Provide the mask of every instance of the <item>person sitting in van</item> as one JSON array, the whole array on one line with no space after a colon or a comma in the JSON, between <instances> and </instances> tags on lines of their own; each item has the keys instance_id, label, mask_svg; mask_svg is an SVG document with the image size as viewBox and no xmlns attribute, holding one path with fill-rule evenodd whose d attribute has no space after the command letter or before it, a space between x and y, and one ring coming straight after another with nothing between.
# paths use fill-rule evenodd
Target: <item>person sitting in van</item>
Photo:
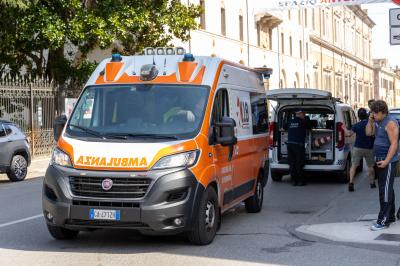
<instances>
[{"instance_id":1,"label":"person sitting in van","mask_svg":"<svg viewBox=\"0 0 400 266\"><path fill-rule=\"evenodd\" d=\"M354 192L354 179L356 172L358 166L362 163L364 158L365 158L368 168L368 173L370 185L371 188L376 188L375 180L374 167L375 164L373 150L374 140L374 136L367 136L365 133L365 129L368 122L368 111L364 108L360 108L357 112L358 117L360 121L352 126L351 130L347 130L346 126L343 124L343 129L347 137L349 137L356 134L356 138L354 146L352 152L350 174L350 179L348 189L350 192Z\"/></svg>"},{"instance_id":2,"label":"person sitting in van","mask_svg":"<svg viewBox=\"0 0 400 266\"><path fill-rule=\"evenodd\" d=\"M306 121L305 113L302 109L298 109L295 113L295 117L288 120L287 124L283 126L283 130L288 130L288 138L287 145L288 153L289 169L292 180L294 186L306 186L306 181L304 177L303 170L305 163L305 141L307 132L310 128L310 124Z\"/></svg>"}]
</instances>

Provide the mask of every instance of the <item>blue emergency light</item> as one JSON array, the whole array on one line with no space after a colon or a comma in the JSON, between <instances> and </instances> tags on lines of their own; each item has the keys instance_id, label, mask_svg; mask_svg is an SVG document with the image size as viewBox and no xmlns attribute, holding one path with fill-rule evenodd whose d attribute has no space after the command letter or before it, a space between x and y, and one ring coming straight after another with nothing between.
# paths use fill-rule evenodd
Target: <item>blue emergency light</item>
<instances>
[{"instance_id":1,"label":"blue emergency light","mask_svg":"<svg viewBox=\"0 0 400 266\"><path fill-rule=\"evenodd\" d=\"M114 54L112 54L111 62L118 62L122 61L122 56L120 54L116 53Z\"/></svg>"},{"instance_id":2,"label":"blue emergency light","mask_svg":"<svg viewBox=\"0 0 400 266\"><path fill-rule=\"evenodd\" d=\"M187 54L184 54L183 62L191 62L195 61L195 59L193 55L194 54L189 53L185 53Z\"/></svg>"}]
</instances>

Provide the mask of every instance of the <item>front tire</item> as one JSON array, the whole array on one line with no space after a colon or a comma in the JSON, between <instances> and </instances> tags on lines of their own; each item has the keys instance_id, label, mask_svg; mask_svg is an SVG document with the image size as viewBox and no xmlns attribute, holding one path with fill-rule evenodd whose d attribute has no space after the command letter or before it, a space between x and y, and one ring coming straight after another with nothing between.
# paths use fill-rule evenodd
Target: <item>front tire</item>
<instances>
[{"instance_id":1,"label":"front tire","mask_svg":"<svg viewBox=\"0 0 400 266\"><path fill-rule=\"evenodd\" d=\"M206 245L211 243L215 237L220 220L220 216L217 193L213 187L208 187L203 195L201 199L193 228L188 234L188 238L191 243L198 245Z\"/></svg>"},{"instance_id":2,"label":"front tire","mask_svg":"<svg viewBox=\"0 0 400 266\"><path fill-rule=\"evenodd\" d=\"M7 175L10 181L15 182L21 181L25 179L26 178L28 165L27 161L23 156L19 155L15 155L12 159L11 165L9 170L7 171Z\"/></svg>"},{"instance_id":3,"label":"front tire","mask_svg":"<svg viewBox=\"0 0 400 266\"><path fill-rule=\"evenodd\" d=\"M47 227L49 232L52 237L58 240L66 240L75 239L79 233L80 232L76 230L72 230L65 228L61 227L47 224Z\"/></svg>"},{"instance_id":4,"label":"front tire","mask_svg":"<svg viewBox=\"0 0 400 266\"><path fill-rule=\"evenodd\" d=\"M255 194L249 198L245 200L245 207L248 213L257 213L261 211L263 203L263 199L264 189L261 179L259 178L257 181L255 192Z\"/></svg>"}]
</instances>

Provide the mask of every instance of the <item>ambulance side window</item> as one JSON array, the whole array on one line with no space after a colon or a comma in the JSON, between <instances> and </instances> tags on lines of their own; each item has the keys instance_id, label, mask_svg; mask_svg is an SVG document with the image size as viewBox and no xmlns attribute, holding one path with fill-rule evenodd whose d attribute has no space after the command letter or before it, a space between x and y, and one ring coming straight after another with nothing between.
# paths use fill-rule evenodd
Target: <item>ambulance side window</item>
<instances>
[{"instance_id":1,"label":"ambulance side window","mask_svg":"<svg viewBox=\"0 0 400 266\"><path fill-rule=\"evenodd\" d=\"M226 89L220 89L217 93L215 97L213 109L212 120L212 124L214 124L222 121L222 117L227 116L225 117L229 117L229 104L228 93ZM218 127L214 127L216 135L217 136L221 136L220 131Z\"/></svg>"},{"instance_id":2,"label":"ambulance side window","mask_svg":"<svg viewBox=\"0 0 400 266\"><path fill-rule=\"evenodd\" d=\"M264 95L255 94L251 94L250 97L251 105L253 134L262 134L267 132L268 130L268 114L267 101L265 97L263 97Z\"/></svg>"}]
</instances>

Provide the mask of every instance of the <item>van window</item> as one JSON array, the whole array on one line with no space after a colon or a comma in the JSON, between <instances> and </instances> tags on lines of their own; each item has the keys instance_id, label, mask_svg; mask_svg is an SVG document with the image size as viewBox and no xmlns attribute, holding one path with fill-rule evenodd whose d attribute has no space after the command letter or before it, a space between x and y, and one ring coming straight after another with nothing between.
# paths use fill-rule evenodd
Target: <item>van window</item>
<instances>
[{"instance_id":1,"label":"van window","mask_svg":"<svg viewBox=\"0 0 400 266\"><path fill-rule=\"evenodd\" d=\"M253 134L259 134L266 133L268 130L268 114L267 101L264 95L256 94L252 95L250 95L251 107L252 116L253 130Z\"/></svg>"},{"instance_id":2,"label":"van window","mask_svg":"<svg viewBox=\"0 0 400 266\"><path fill-rule=\"evenodd\" d=\"M217 93L215 97L213 109L212 122L214 124L222 121L222 117L229 117L229 102L228 93L226 89L220 89ZM216 136L221 136L220 133L219 127L215 127L215 130Z\"/></svg>"},{"instance_id":3,"label":"van window","mask_svg":"<svg viewBox=\"0 0 400 266\"><path fill-rule=\"evenodd\" d=\"M352 125L352 121L351 116L349 111L344 111L343 114L344 119L344 123L347 129L350 130L351 130Z\"/></svg>"},{"instance_id":4,"label":"van window","mask_svg":"<svg viewBox=\"0 0 400 266\"><path fill-rule=\"evenodd\" d=\"M12 132L12 130L10 126L8 125L4 125L4 127L6 135L10 135Z\"/></svg>"}]
</instances>

